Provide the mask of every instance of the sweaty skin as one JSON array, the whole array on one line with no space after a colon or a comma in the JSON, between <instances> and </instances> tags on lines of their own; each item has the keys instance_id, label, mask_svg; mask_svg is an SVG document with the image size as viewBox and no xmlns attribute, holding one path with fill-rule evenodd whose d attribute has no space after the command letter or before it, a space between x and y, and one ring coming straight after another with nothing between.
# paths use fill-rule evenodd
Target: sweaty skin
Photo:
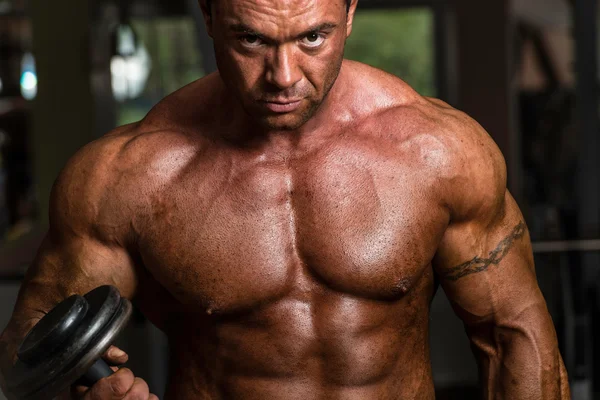
<instances>
[{"instance_id":1,"label":"sweaty skin","mask_svg":"<svg viewBox=\"0 0 600 400\"><path fill-rule=\"evenodd\" d=\"M4 377L13 361L19 341L36 321L56 303L74 293L84 293L102 284L113 284L168 336L171 349L170 376L166 399L434 399L428 343L429 306L434 295L436 275L465 326L480 365L482 397L492 399L569 399L567 377L557 346L554 328L536 281L528 233L521 213L506 188L506 172L502 155L485 131L466 115L437 100L422 98L400 79L360 63L340 60L345 38L350 32L356 1L352 3L347 25L330 30L331 49L302 50L289 43L291 25L346 20L345 1L289 0L220 0L206 20L215 41L220 71L195 82L164 99L142 122L122 127L83 148L66 166L53 190L50 231L24 283L11 323L0 339L0 351ZM231 48L220 22L246 16L245 25L263 21L264 48ZM119 370L120 376L91 388L104 393L86 398L149 398L129 370ZM274 112L260 100L305 99L294 112ZM140 397L123 394L132 386L145 393ZM121 394L109 394L110 383L124 387ZM255 31L241 45L255 45ZM285 29L278 18L285 13ZM317 63L304 65L304 57Z\"/></svg>"}]
</instances>

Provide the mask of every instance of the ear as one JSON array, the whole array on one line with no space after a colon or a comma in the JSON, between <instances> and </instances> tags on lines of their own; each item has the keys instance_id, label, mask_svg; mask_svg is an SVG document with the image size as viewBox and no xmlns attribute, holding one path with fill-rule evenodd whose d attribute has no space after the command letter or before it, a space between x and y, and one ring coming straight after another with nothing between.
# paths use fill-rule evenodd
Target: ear
<instances>
[{"instance_id":1,"label":"ear","mask_svg":"<svg viewBox=\"0 0 600 400\"><path fill-rule=\"evenodd\" d=\"M212 30L213 29L212 22L212 17L211 13L208 9L207 5L206 0L199 0L199 4L202 11L208 35L212 38L213 37ZM213 9L214 7L214 2L212 5Z\"/></svg>"},{"instance_id":2,"label":"ear","mask_svg":"<svg viewBox=\"0 0 600 400\"><path fill-rule=\"evenodd\" d=\"M358 0L352 0L348 11L347 20L347 35L345 36L349 37L352 31L353 23L354 16L356 11Z\"/></svg>"}]
</instances>

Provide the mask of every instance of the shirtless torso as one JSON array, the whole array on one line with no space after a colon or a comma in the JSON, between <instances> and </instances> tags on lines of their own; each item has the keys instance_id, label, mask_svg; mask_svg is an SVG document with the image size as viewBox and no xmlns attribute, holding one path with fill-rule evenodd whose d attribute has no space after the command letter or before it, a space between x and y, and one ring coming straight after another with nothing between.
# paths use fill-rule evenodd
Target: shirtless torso
<instances>
[{"instance_id":1,"label":"shirtless torso","mask_svg":"<svg viewBox=\"0 0 600 400\"><path fill-rule=\"evenodd\" d=\"M136 152L146 158L151 147L153 160L135 161L133 165L153 165L150 169L136 170L124 180L129 185L143 181L142 187L153 186L151 194L140 194L148 213L137 222L139 255L148 272L147 278L165 289L159 304L171 304L156 313L168 333L174 354L171 393L176 400L198 388L211 394L224 393L229 398L273 399L287 392L290 398L425 398L433 398L428 349L428 309L435 288L431 262L450 218L440 195L440 167L447 156L433 121L425 122L422 114L443 113L399 82L386 77L392 87L351 88L365 95L369 89L379 101L387 89L391 93L385 107L374 105L368 113L349 109L353 122L335 120L313 135L293 143L286 140L237 146L220 139L201 138L199 132L183 133L186 129L139 134L140 127L121 136L128 149L120 157L137 158ZM367 67L350 64L347 68L362 68L362 74L383 75ZM150 289L148 308L155 309L158 298ZM406 98L393 98L392 92L403 93ZM204 93L200 87L187 90Z\"/></svg>"},{"instance_id":2,"label":"shirtless torso","mask_svg":"<svg viewBox=\"0 0 600 400\"><path fill-rule=\"evenodd\" d=\"M167 97L140 123L123 127L87 146L72 159L56 183L50 233L29 276L11 324L3 336L6 354L13 357L16 344L40 312L72 293L82 293L101 284L112 283L168 336L172 354L167 399L434 399L428 344L429 306L436 289L436 273L460 317L465 321L484 375L483 388L490 396L520 394L540 399L543 392L567 399L566 375L556 347L554 330L535 280L529 242L520 212L507 191L502 156L487 134L471 118L439 101L423 98L397 78L360 63L345 61L326 102L335 112L314 116L309 134L250 134L227 106L228 89L219 73L212 74Z\"/></svg>"}]
</instances>

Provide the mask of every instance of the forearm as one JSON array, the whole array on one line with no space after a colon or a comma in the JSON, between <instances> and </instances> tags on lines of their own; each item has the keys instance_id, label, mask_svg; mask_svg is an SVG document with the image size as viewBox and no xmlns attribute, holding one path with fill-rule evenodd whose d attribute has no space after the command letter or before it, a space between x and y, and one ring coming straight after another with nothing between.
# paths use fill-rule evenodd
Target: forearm
<instances>
[{"instance_id":1,"label":"forearm","mask_svg":"<svg viewBox=\"0 0 600 400\"><path fill-rule=\"evenodd\" d=\"M26 335L40 317L39 313L33 313L30 315L15 315L4 332L0 336L0 387L4 393L7 393L6 385L10 375L10 372L17 359L17 351L19 346Z\"/></svg>"},{"instance_id":2,"label":"forearm","mask_svg":"<svg viewBox=\"0 0 600 400\"><path fill-rule=\"evenodd\" d=\"M66 293L54 286L48 284L43 280L33 278L29 271L21 287L17 301L10 320L5 330L0 334L0 387L6 392L6 382L17 359L17 352L20 345L27 334L37 323L53 306L61 301L66 297Z\"/></svg>"},{"instance_id":3,"label":"forearm","mask_svg":"<svg viewBox=\"0 0 600 400\"><path fill-rule=\"evenodd\" d=\"M5 330L0 336L0 389L5 393L9 400L12 399L7 391L7 383L9 382L12 369L17 360L17 353L20 345L28 333L35 325L48 311L36 306L39 301L37 298L23 298L21 295L13 314L11 320ZM62 399L69 399L70 396L68 392L59 397ZM53 304L44 305L46 308Z\"/></svg>"},{"instance_id":4,"label":"forearm","mask_svg":"<svg viewBox=\"0 0 600 400\"><path fill-rule=\"evenodd\" d=\"M11 394L7 390L7 385L11 370L17 358L17 350L22 340L31 327L33 327L34 323L32 323L29 328L18 329L18 332L26 332L24 333L14 333L8 330L3 333L0 337L0 389L6 396L8 400L12 400ZM70 391L66 391L58 396L56 400L67 400L71 399Z\"/></svg>"},{"instance_id":5,"label":"forearm","mask_svg":"<svg viewBox=\"0 0 600 400\"><path fill-rule=\"evenodd\" d=\"M2 393L6 393L7 374L13 364L14 357L13 356L14 352L11 345L10 346L11 340L5 336L7 336L5 331L0 337L0 389Z\"/></svg>"},{"instance_id":6,"label":"forearm","mask_svg":"<svg viewBox=\"0 0 600 400\"><path fill-rule=\"evenodd\" d=\"M473 335L472 340L478 359L480 370L480 378L485 399L505 399L566 400L570 398L567 374L557 346L553 327L544 329L543 327L511 326L513 327L490 327L488 335Z\"/></svg>"}]
</instances>

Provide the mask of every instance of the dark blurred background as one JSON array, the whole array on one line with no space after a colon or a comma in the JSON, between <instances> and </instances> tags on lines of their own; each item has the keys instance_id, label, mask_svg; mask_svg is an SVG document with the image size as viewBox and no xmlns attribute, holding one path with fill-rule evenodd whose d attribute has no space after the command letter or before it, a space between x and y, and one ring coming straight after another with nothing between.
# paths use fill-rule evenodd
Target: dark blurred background
<instances>
[{"instance_id":1,"label":"dark blurred background","mask_svg":"<svg viewBox=\"0 0 600 400\"><path fill-rule=\"evenodd\" d=\"M504 153L508 164L510 189L524 213L532 235L538 278L556 327L575 400L600 399L600 341L600 251L600 134L598 79L598 24L600 16L596 0L360 0L353 35L348 41L346 57L376 66L402 77L424 95L439 97L476 118L490 133ZM210 39L206 36L196 0L0 0L0 331L8 321L25 268L30 264L47 225L47 203L52 183L67 159L81 146L121 124L140 120L163 96L216 69ZM440 290L431 309L432 361L438 399L476 399L477 370L463 329ZM155 392L161 395L165 383L168 348L164 336L137 314L120 344L131 353L130 367L147 379Z\"/></svg>"}]
</instances>

